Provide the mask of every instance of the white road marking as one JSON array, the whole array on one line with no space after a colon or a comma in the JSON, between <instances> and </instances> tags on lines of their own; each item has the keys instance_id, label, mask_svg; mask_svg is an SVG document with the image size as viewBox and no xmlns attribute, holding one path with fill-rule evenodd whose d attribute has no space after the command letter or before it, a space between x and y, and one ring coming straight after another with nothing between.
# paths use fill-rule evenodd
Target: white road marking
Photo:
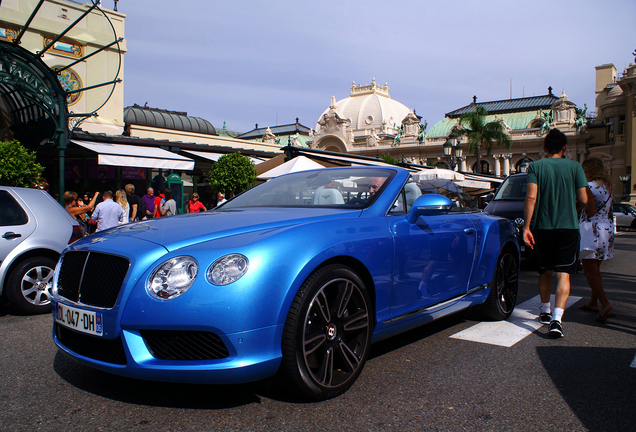
<instances>
[{"instance_id":1,"label":"white road marking","mask_svg":"<svg viewBox=\"0 0 636 432\"><path fill-rule=\"evenodd\" d=\"M506 321L482 322L450 336L452 338L508 347L512 346L538 329L543 326L538 320L540 304L540 298L537 294L537 296L523 303L516 306L514 311ZM582 298L570 295L566 304L566 309ZM551 304L554 305L554 294L551 297ZM632 367L636 367L636 358Z\"/></svg>"}]
</instances>

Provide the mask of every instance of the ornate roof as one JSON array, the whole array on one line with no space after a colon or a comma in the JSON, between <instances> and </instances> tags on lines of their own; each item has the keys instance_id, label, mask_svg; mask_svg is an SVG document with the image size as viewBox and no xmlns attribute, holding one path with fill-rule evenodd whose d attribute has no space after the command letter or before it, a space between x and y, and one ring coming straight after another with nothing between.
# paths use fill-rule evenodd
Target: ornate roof
<instances>
[{"instance_id":1,"label":"ornate roof","mask_svg":"<svg viewBox=\"0 0 636 432\"><path fill-rule=\"evenodd\" d=\"M351 120L351 128L354 130L368 130L373 129L382 130L384 124L391 128L395 125L399 126L404 118L409 114L410 110L403 104L390 98L388 85L379 86L373 78L371 85L360 86L353 83L351 87L351 92L349 97L336 102L333 97L330 107L321 114L320 119L332 109L342 118Z\"/></svg>"},{"instance_id":2,"label":"ornate roof","mask_svg":"<svg viewBox=\"0 0 636 432\"><path fill-rule=\"evenodd\" d=\"M152 108L135 104L131 107L124 108L124 122L130 124L176 130L186 131L204 134L214 135L218 135L213 125L207 120L197 117L188 116L186 112L171 111L157 108Z\"/></svg>"},{"instance_id":3,"label":"ornate roof","mask_svg":"<svg viewBox=\"0 0 636 432\"><path fill-rule=\"evenodd\" d=\"M489 114L505 113L525 111L535 111L539 109L548 109L560 99L552 93L552 88L548 87L549 93L546 95L503 100L477 103L475 96L471 104L448 113L444 116L453 118L458 117L465 113L473 112L477 106L481 106L485 108Z\"/></svg>"}]
</instances>

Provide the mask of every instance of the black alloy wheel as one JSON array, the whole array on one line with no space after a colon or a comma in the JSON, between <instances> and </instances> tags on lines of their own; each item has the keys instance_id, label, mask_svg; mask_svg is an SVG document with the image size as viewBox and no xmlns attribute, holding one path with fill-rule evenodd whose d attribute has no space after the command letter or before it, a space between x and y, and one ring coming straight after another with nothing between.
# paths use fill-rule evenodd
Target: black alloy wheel
<instances>
[{"instance_id":1,"label":"black alloy wheel","mask_svg":"<svg viewBox=\"0 0 636 432\"><path fill-rule=\"evenodd\" d=\"M519 266L518 259L509 250L503 250L499 256L496 266L490 294L485 302L481 305L477 307L477 311L487 320L503 320L508 318L512 313L516 304L517 298L519 271Z\"/></svg>"},{"instance_id":2,"label":"black alloy wheel","mask_svg":"<svg viewBox=\"0 0 636 432\"><path fill-rule=\"evenodd\" d=\"M305 282L297 294L291 307L284 328L282 344L283 359L282 370L293 389L310 398L320 400L331 398L343 393L351 387L361 372L367 359L371 340L372 321L371 301L362 281L350 268L340 265L329 265L313 273Z\"/></svg>"}]
</instances>

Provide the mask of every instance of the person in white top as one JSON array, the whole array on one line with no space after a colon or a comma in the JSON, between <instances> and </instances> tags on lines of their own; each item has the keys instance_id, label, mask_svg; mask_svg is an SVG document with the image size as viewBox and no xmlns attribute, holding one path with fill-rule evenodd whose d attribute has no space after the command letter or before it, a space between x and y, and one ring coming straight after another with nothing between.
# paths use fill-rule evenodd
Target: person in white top
<instances>
[{"instance_id":1,"label":"person in white top","mask_svg":"<svg viewBox=\"0 0 636 432\"><path fill-rule=\"evenodd\" d=\"M127 200L127 196L126 192L122 189L116 191L116 202L121 205L122 208L124 212L123 220L119 224L124 224L129 222L129 205Z\"/></svg>"}]
</instances>

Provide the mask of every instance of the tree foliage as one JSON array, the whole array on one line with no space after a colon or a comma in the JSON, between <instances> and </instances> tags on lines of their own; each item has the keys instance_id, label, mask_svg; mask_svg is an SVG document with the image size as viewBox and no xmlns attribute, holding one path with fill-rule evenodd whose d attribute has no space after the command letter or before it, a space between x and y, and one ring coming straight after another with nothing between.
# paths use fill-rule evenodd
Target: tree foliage
<instances>
[{"instance_id":1,"label":"tree foliage","mask_svg":"<svg viewBox=\"0 0 636 432\"><path fill-rule=\"evenodd\" d=\"M36 162L36 156L35 152L30 152L15 140L10 142L0 142L0 185L18 187L34 187L40 180L45 167Z\"/></svg>"},{"instance_id":2,"label":"tree foliage","mask_svg":"<svg viewBox=\"0 0 636 432\"><path fill-rule=\"evenodd\" d=\"M252 162L248 157L237 152L227 154L219 158L209 173L211 188L216 192L222 192L228 197L252 187L256 181L256 170Z\"/></svg>"},{"instance_id":3,"label":"tree foliage","mask_svg":"<svg viewBox=\"0 0 636 432\"><path fill-rule=\"evenodd\" d=\"M486 122L487 110L481 106L477 106L475 111L462 114L460 118L460 127L456 129L456 133L461 136L466 136L468 140L468 151L473 154L477 154L480 149L485 149L488 155L490 155L495 144L510 149L512 144L510 137L505 131L504 127L501 121L497 121Z\"/></svg>"},{"instance_id":4,"label":"tree foliage","mask_svg":"<svg viewBox=\"0 0 636 432\"><path fill-rule=\"evenodd\" d=\"M389 164L396 165L397 165L398 161L395 158L388 154L382 154L380 157L383 161Z\"/></svg>"},{"instance_id":5,"label":"tree foliage","mask_svg":"<svg viewBox=\"0 0 636 432\"><path fill-rule=\"evenodd\" d=\"M468 153L476 155L476 172L481 173L482 169L480 157L481 149L485 149L487 154L490 155L495 144L510 149L512 144L510 137L505 131L502 121L498 120L486 122L487 110L482 106L476 106L475 110L461 115L459 125L454 131L458 136L466 136L468 140Z\"/></svg>"}]
</instances>

